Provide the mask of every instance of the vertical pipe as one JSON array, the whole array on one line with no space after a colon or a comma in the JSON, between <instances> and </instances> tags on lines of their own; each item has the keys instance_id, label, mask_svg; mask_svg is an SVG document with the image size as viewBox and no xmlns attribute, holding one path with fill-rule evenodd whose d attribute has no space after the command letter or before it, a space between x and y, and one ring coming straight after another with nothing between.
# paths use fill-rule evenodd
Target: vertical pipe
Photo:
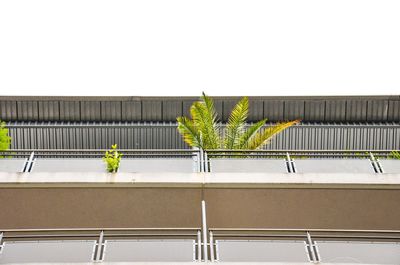
<instances>
[{"instance_id":1,"label":"vertical pipe","mask_svg":"<svg viewBox=\"0 0 400 265\"><path fill-rule=\"evenodd\" d=\"M208 247L207 232L206 215L206 205L204 199L202 202L202 223L203 241L203 245L204 261L208 262Z\"/></svg>"},{"instance_id":2,"label":"vertical pipe","mask_svg":"<svg viewBox=\"0 0 400 265\"><path fill-rule=\"evenodd\" d=\"M201 232L202 231L198 230L197 235L197 261L201 261L201 257L202 259L201 254Z\"/></svg>"},{"instance_id":3,"label":"vertical pipe","mask_svg":"<svg viewBox=\"0 0 400 265\"><path fill-rule=\"evenodd\" d=\"M211 262L214 262L214 247L213 238L213 234L211 230L210 232L210 254Z\"/></svg>"}]
</instances>

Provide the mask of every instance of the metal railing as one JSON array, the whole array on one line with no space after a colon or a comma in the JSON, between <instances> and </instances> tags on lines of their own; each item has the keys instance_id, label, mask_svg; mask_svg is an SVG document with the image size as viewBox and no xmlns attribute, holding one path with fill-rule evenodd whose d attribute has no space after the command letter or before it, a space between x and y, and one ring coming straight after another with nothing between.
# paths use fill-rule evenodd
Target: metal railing
<instances>
[{"instance_id":1,"label":"metal railing","mask_svg":"<svg viewBox=\"0 0 400 265\"><path fill-rule=\"evenodd\" d=\"M238 245L243 252L238 254L243 257L251 255L252 262L255 256L264 261L278 261L269 259L280 258L284 261L291 256L296 256L296 251L291 251L289 256L285 247L294 246L297 248L297 253L298 263L307 258L309 262L318 263L322 261L327 261L326 258L338 254L338 258L345 256L357 259L364 259L363 262L370 263L370 257L369 253L360 253L360 246L364 251L377 252L373 255L379 255L382 247L395 248L400 251L400 230L354 230L332 229L265 229L257 228L253 229L231 228L209 228L210 244L210 249L212 254L211 261L231 261L232 258L239 258L236 254L232 254L232 246L235 251ZM381 261L387 259L400 259L399 253L388 252L386 248L385 256L375 259ZM267 250L268 246L276 252L269 255L264 255ZM263 251L258 253L255 246L263 245ZM328 246L328 250L319 248L324 244ZM335 244L341 247L339 250L335 249ZM334 246L329 248L329 244Z\"/></svg>"},{"instance_id":2,"label":"metal railing","mask_svg":"<svg viewBox=\"0 0 400 265\"><path fill-rule=\"evenodd\" d=\"M71 254L76 255L81 255L82 261L102 262L105 258L107 250L108 243L113 242L127 243L132 242L159 242L163 243L174 242L189 242L191 252L186 254L192 258L188 261L201 261L202 254L198 247L202 244L200 234L200 228L85 228L81 229L5 229L0 232L0 264L2 259L2 255L9 255L4 257L18 262L19 256L26 256L35 260L34 252L44 248L44 252L42 255L54 256L55 254L59 262L66 261ZM78 248L87 245L90 250L85 253L73 253L78 251L75 249L66 249L68 242L77 244L81 244ZM16 250L12 250L14 244L18 247L18 243L27 243ZM146 254L150 257L158 254L150 251ZM57 253L49 253L50 249L55 249ZM43 245L40 243L48 243ZM11 255L8 251L9 247Z\"/></svg>"},{"instance_id":3,"label":"metal railing","mask_svg":"<svg viewBox=\"0 0 400 265\"><path fill-rule=\"evenodd\" d=\"M87 251L84 255L88 261L97 262L107 261L107 252L112 243L132 243L150 247L138 249L145 252L140 254L150 257L157 256L162 262L166 257L160 254L168 248L168 244L186 241L187 248L183 249L176 245L171 248L176 253L171 256L178 261L184 256L193 257L192 261L202 262L209 261L226 261L239 255L244 259L250 255L254 258L267 259L263 261L273 261L277 258L281 258L281 262L290 261L291 256L296 256L295 252L288 253L290 246L298 249L300 258L311 263L318 263L322 261L326 261L325 257L334 255L337 250L335 244L340 246L339 254L367 259L371 257L356 250L361 247L378 254L382 247L400 249L400 230L355 230L333 229L285 229L251 228L219 228L195 227L193 228L105 228L41 229L4 229L0 231L0 262L4 255L10 254L12 258L18 258L15 253L8 254L17 243L26 243L25 248L18 248L18 254L28 256L42 248L46 249L56 247L57 253L45 252L47 256L57 255L60 263L68 256L75 253L69 253L67 242L80 242L92 247L91 251ZM398 253L386 253L380 260L399 258ZM131 252L136 250L119 245L120 249L116 255L121 255L125 252ZM273 248L277 253L267 253L265 248ZM260 251L253 247L261 244L265 250ZM237 253L231 254L232 246ZM328 254L324 245L332 252ZM160 241L164 244L160 247ZM334 246L330 250L330 244ZM283 253L279 257L279 252Z\"/></svg>"},{"instance_id":4,"label":"metal railing","mask_svg":"<svg viewBox=\"0 0 400 265\"><path fill-rule=\"evenodd\" d=\"M177 124L169 122L92 122L11 122L7 124L12 141L12 148L17 149L97 149L106 148L116 143L122 148L131 149L186 149L190 148L183 140L177 129ZM327 150L333 149L337 150L350 149L400 149L400 123L303 123L291 127L278 134L264 149L295 149L300 150L304 149Z\"/></svg>"}]
</instances>

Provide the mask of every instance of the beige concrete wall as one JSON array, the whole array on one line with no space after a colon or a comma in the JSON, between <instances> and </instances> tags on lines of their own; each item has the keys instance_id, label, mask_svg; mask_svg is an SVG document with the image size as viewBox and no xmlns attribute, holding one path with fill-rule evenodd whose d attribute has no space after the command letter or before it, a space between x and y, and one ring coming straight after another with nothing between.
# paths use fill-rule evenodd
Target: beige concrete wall
<instances>
[{"instance_id":1,"label":"beige concrete wall","mask_svg":"<svg viewBox=\"0 0 400 265\"><path fill-rule=\"evenodd\" d=\"M270 228L333 229L400 229L400 189L385 189L300 188L173 188L115 187L111 186L98 188L92 187L81 188L71 187L36 187L21 188L7 187L0 188L0 229L45 228L92 228L189 227L201 227L201 201L204 197L207 204L207 216L208 226L212 228Z\"/></svg>"},{"instance_id":2,"label":"beige concrete wall","mask_svg":"<svg viewBox=\"0 0 400 265\"><path fill-rule=\"evenodd\" d=\"M216 228L283 228L316 229L400 229L400 190L356 189L206 189L204 195L207 201L207 208L208 226Z\"/></svg>"},{"instance_id":3,"label":"beige concrete wall","mask_svg":"<svg viewBox=\"0 0 400 265\"><path fill-rule=\"evenodd\" d=\"M201 189L151 188L20 188L2 188L0 192L0 229L45 228L121 228L162 227L166 228L185 227L201 227L201 211L200 207L201 195Z\"/></svg>"}]
</instances>

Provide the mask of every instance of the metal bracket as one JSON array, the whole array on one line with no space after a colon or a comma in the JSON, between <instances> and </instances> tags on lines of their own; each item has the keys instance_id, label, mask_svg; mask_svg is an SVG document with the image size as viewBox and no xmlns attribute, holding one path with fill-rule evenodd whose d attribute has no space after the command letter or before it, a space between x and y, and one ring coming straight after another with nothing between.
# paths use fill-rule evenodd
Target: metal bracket
<instances>
[{"instance_id":1,"label":"metal bracket","mask_svg":"<svg viewBox=\"0 0 400 265\"><path fill-rule=\"evenodd\" d=\"M321 262L320 261L320 257L319 252L317 246L314 241L313 241L309 232L307 232L306 245L306 247L310 262L317 263Z\"/></svg>"},{"instance_id":2,"label":"metal bracket","mask_svg":"<svg viewBox=\"0 0 400 265\"><path fill-rule=\"evenodd\" d=\"M288 172L289 173L296 173L296 168L295 163L290 156L290 155L287 151L286 155L286 159L285 160Z\"/></svg>"},{"instance_id":3,"label":"metal bracket","mask_svg":"<svg viewBox=\"0 0 400 265\"><path fill-rule=\"evenodd\" d=\"M31 172L33 168L33 166L35 159L35 155L34 150L30 155L30 157L25 162L25 164L23 168L22 172Z\"/></svg>"},{"instance_id":4,"label":"metal bracket","mask_svg":"<svg viewBox=\"0 0 400 265\"><path fill-rule=\"evenodd\" d=\"M370 161L375 172L376 173L384 173L383 168L379 162L379 160L375 158L375 156L371 153L373 152L369 152L370 160Z\"/></svg>"},{"instance_id":5,"label":"metal bracket","mask_svg":"<svg viewBox=\"0 0 400 265\"><path fill-rule=\"evenodd\" d=\"M98 239L95 244L94 251L93 249L92 261L95 262L102 262L104 259L105 242L104 235L104 231L101 231L101 232Z\"/></svg>"}]
</instances>

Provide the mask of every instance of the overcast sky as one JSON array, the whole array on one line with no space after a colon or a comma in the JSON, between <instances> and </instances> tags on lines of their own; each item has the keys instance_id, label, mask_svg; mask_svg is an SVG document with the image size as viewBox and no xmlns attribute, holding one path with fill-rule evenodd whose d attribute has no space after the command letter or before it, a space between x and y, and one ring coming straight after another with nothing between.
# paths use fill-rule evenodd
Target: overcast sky
<instances>
[{"instance_id":1,"label":"overcast sky","mask_svg":"<svg viewBox=\"0 0 400 265\"><path fill-rule=\"evenodd\" d=\"M374 0L321 0L235 1L145 0L139 1L103 0L1 0L0 5L0 95L192 95L199 95L203 90L212 95L362 95L375 94L400 95L400 1Z\"/></svg>"}]
</instances>

